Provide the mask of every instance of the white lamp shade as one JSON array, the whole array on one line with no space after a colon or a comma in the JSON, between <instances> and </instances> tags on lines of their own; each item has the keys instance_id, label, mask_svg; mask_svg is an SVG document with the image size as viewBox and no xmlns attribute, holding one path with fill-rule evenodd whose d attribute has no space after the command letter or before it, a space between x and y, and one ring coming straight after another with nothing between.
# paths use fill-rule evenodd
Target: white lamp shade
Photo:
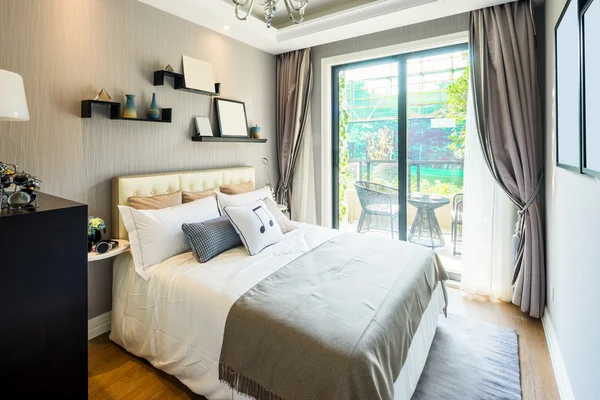
<instances>
[{"instance_id":1,"label":"white lamp shade","mask_svg":"<svg viewBox=\"0 0 600 400\"><path fill-rule=\"evenodd\" d=\"M23 80L20 75L12 72L0 69L0 121L29 121L29 114L24 87Z\"/></svg>"}]
</instances>

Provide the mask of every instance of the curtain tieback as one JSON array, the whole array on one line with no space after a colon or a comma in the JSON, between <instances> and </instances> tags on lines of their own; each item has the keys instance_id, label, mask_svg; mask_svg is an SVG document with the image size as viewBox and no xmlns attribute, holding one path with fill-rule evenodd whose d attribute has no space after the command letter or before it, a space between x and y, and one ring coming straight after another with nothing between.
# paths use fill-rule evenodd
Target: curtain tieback
<instances>
[{"instance_id":1,"label":"curtain tieback","mask_svg":"<svg viewBox=\"0 0 600 400\"><path fill-rule=\"evenodd\" d=\"M518 211L518 218L517 222L515 226L515 234L519 239L524 229L524 216L528 209L538 196L544 174L544 170L541 170L538 175L538 179L534 190L527 202L523 205L518 205L519 210Z\"/></svg>"},{"instance_id":2,"label":"curtain tieback","mask_svg":"<svg viewBox=\"0 0 600 400\"><path fill-rule=\"evenodd\" d=\"M526 203L523 205L518 204L517 207L519 208L518 213L518 219L515 225L515 232L513 236L512 245L512 256L513 266L516 266L522 254L521 243L521 237L523 233L524 227L524 216L528 209L535 200L539 192L544 174L544 170L541 170L538 176L538 180L534 191ZM513 283L514 283L519 272L515 272L513 279Z\"/></svg>"},{"instance_id":3,"label":"curtain tieback","mask_svg":"<svg viewBox=\"0 0 600 400\"><path fill-rule=\"evenodd\" d=\"M282 198L285 205L289 205L289 195L288 197L289 188L287 187L283 187L279 190L282 192Z\"/></svg>"}]
</instances>

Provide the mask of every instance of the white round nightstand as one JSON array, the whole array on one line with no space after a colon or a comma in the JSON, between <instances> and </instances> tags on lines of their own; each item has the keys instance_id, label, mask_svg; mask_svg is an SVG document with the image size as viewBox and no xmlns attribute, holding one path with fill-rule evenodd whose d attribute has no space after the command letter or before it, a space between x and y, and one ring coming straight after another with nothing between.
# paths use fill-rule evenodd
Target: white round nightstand
<instances>
[{"instance_id":1,"label":"white round nightstand","mask_svg":"<svg viewBox=\"0 0 600 400\"><path fill-rule=\"evenodd\" d=\"M88 262L93 262L114 257L127 251L128 251L130 246L128 241L119 239L118 241L119 245L118 247L107 252L101 254L93 252L88 252Z\"/></svg>"}]
</instances>

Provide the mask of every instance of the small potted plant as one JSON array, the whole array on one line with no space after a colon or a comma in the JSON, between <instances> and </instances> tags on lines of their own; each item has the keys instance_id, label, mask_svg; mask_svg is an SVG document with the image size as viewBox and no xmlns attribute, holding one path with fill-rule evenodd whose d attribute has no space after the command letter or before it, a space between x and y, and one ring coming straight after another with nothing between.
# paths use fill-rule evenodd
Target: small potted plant
<instances>
[{"instance_id":1,"label":"small potted plant","mask_svg":"<svg viewBox=\"0 0 600 400\"><path fill-rule=\"evenodd\" d=\"M91 246L98 242L102 240L102 234L106 233L106 229L105 222L100 218L91 215L88 219L88 251L91 251Z\"/></svg>"}]
</instances>

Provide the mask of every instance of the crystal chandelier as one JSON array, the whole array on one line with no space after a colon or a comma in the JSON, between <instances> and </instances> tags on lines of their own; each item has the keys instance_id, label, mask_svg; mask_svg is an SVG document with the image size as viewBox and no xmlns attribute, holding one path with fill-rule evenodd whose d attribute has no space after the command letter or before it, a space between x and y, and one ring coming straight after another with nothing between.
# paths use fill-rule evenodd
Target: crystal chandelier
<instances>
[{"instance_id":1,"label":"crystal chandelier","mask_svg":"<svg viewBox=\"0 0 600 400\"><path fill-rule=\"evenodd\" d=\"M305 9L308 3L308 0L283 0L290 18L295 23L299 23L303 22ZM235 7L235 15L240 20L246 20L251 13L255 0L233 0ZM279 0L264 0L264 15L268 29L272 24L272 20L276 13L276 5ZM263 3L259 2L262 6Z\"/></svg>"}]
</instances>

